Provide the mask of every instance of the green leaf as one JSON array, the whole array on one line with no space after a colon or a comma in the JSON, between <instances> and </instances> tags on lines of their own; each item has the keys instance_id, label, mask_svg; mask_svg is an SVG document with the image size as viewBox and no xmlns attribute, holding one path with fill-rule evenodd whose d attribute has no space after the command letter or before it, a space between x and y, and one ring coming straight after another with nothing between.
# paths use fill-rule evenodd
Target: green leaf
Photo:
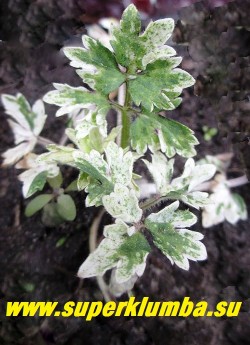
<instances>
[{"instance_id":1,"label":"green leaf","mask_svg":"<svg viewBox=\"0 0 250 345\"><path fill-rule=\"evenodd\" d=\"M172 264L174 263L181 268L187 270L189 269L189 260L197 261L200 260L205 260L207 257L206 249L203 243L199 242L204 236L200 233L188 230L182 227L188 227L194 224L197 220L195 215L188 211L176 211L179 206L179 202L176 201L159 212L151 214L146 220L145 224L153 236L154 243L168 258Z\"/></svg>"},{"instance_id":2,"label":"green leaf","mask_svg":"<svg viewBox=\"0 0 250 345\"><path fill-rule=\"evenodd\" d=\"M24 282L23 281L19 282L19 283L23 289L25 291L29 293L34 291L36 287L34 283L30 282Z\"/></svg>"},{"instance_id":3,"label":"green leaf","mask_svg":"<svg viewBox=\"0 0 250 345\"><path fill-rule=\"evenodd\" d=\"M141 27L138 11L136 10L135 6L131 5L124 11L120 25L120 27L115 27L112 32L114 38L111 42L114 49L116 58L119 64L127 68L128 90L134 103L138 106L140 105L148 111L152 111L155 108L167 110L175 109L181 103L181 98L178 97L184 88L192 86L195 82L192 76L187 72L175 67L180 64L181 58L172 56L176 54L174 49L163 44L169 39L174 28L174 23L173 19L163 19L150 23L143 34L139 36Z\"/></svg>"},{"instance_id":4,"label":"green leaf","mask_svg":"<svg viewBox=\"0 0 250 345\"><path fill-rule=\"evenodd\" d=\"M56 243L56 248L58 248L64 245L68 238L67 236L63 236L65 237L61 237Z\"/></svg>"},{"instance_id":5,"label":"green leaf","mask_svg":"<svg viewBox=\"0 0 250 345\"><path fill-rule=\"evenodd\" d=\"M63 178L61 172L59 172L59 174L55 177L51 178L47 178L47 181L52 188L56 189L60 188L63 182Z\"/></svg>"},{"instance_id":6,"label":"green leaf","mask_svg":"<svg viewBox=\"0 0 250 345\"><path fill-rule=\"evenodd\" d=\"M144 107L146 110L151 112L155 108L167 110L173 110L181 103L181 99L177 97L182 91L182 89L193 85L195 81L193 77L187 72L177 68L173 69L173 68L180 63L181 59L177 58L173 58L165 60L159 60L153 63L149 64L144 72L135 76L137 77L129 81L128 89L131 96L136 105Z\"/></svg>"},{"instance_id":7,"label":"green leaf","mask_svg":"<svg viewBox=\"0 0 250 345\"><path fill-rule=\"evenodd\" d=\"M77 151L74 154L74 160L76 165L79 169L95 179L102 183L106 183L112 185L107 177L108 166L104 159L103 160L103 155L102 155L97 151L92 150L89 154L85 154L81 152Z\"/></svg>"},{"instance_id":8,"label":"green leaf","mask_svg":"<svg viewBox=\"0 0 250 345\"><path fill-rule=\"evenodd\" d=\"M89 183L85 190L88 194L85 202L86 206L86 207L95 206L99 206L103 205L103 196L108 195L112 192L113 188L109 183L105 182L101 183L97 180L95 180L92 178L90 178Z\"/></svg>"},{"instance_id":9,"label":"green leaf","mask_svg":"<svg viewBox=\"0 0 250 345\"><path fill-rule=\"evenodd\" d=\"M151 114L149 115L143 114L138 116L131 126L131 142L132 148L136 150L139 153L145 153L148 147L153 152L160 150L165 153L169 157L173 157L176 153L184 157L190 157L196 154L194 147L198 142L192 130L178 122L163 117L159 115Z\"/></svg>"},{"instance_id":10,"label":"green leaf","mask_svg":"<svg viewBox=\"0 0 250 345\"><path fill-rule=\"evenodd\" d=\"M112 128L111 132L108 134L107 138L104 139L104 148L106 148L110 142L114 142L119 133L121 132L122 126L118 126L113 128Z\"/></svg>"},{"instance_id":11,"label":"green leaf","mask_svg":"<svg viewBox=\"0 0 250 345\"><path fill-rule=\"evenodd\" d=\"M155 61L157 59L164 58L177 54L173 48L167 46L163 46L170 36L174 28L174 23L173 19L163 19L150 23L143 34L139 36L141 29L141 23L138 11L134 5L130 5L124 12L120 23L120 27L113 28L112 33L114 38L111 42L118 63L134 72L138 69L143 70L149 62Z\"/></svg>"},{"instance_id":12,"label":"green leaf","mask_svg":"<svg viewBox=\"0 0 250 345\"><path fill-rule=\"evenodd\" d=\"M140 277L143 273L146 265L146 258L150 250L150 246L144 236L138 232L129 237L128 234L129 227L121 221L116 221L116 223L105 227L104 230L104 234L105 238L94 252L90 254L83 264L81 266L78 272L78 276L84 278L103 275L109 269L116 267L115 278L119 284L127 281L136 274Z\"/></svg>"},{"instance_id":13,"label":"green leaf","mask_svg":"<svg viewBox=\"0 0 250 345\"><path fill-rule=\"evenodd\" d=\"M142 211L139 207L139 203L134 190L130 190L125 186L121 184L116 184L114 188L114 192L109 195L104 196L102 200L103 200L103 204L106 210L114 217L122 220L127 223L137 222L141 219L142 215Z\"/></svg>"},{"instance_id":14,"label":"green leaf","mask_svg":"<svg viewBox=\"0 0 250 345\"><path fill-rule=\"evenodd\" d=\"M90 148L98 151L99 152L103 152L103 138L100 134L100 132L98 128L94 128L90 131L89 136L89 138Z\"/></svg>"},{"instance_id":15,"label":"green leaf","mask_svg":"<svg viewBox=\"0 0 250 345\"><path fill-rule=\"evenodd\" d=\"M65 192L67 192L78 191L77 180L76 178L75 180L74 180L65 188Z\"/></svg>"},{"instance_id":16,"label":"green leaf","mask_svg":"<svg viewBox=\"0 0 250 345\"><path fill-rule=\"evenodd\" d=\"M65 221L63 217L60 216L57 209L57 203L53 202L50 203L45 205L43 209L42 217L42 221L45 225L49 227L53 227L57 226L61 224Z\"/></svg>"},{"instance_id":17,"label":"green leaf","mask_svg":"<svg viewBox=\"0 0 250 345\"><path fill-rule=\"evenodd\" d=\"M57 210L61 217L66 220L71 221L72 221L75 219L76 215L76 207L73 199L68 195L63 194L59 196L57 200Z\"/></svg>"},{"instance_id":18,"label":"green leaf","mask_svg":"<svg viewBox=\"0 0 250 345\"><path fill-rule=\"evenodd\" d=\"M84 190L89 184L89 176L88 174L84 172L80 172L77 180L77 190L80 191Z\"/></svg>"},{"instance_id":19,"label":"green leaf","mask_svg":"<svg viewBox=\"0 0 250 345\"><path fill-rule=\"evenodd\" d=\"M25 216L28 217L32 216L33 215L40 210L53 199L54 196L50 194L41 194L30 201L26 207L25 212Z\"/></svg>"},{"instance_id":20,"label":"green leaf","mask_svg":"<svg viewBox=\"0 0 250 345\"><path fill-rule=\"evenodd\" d=\"M117 251L116 258L120 259L119 268L117 264L116 278L117 282L122 283L130 279L135 273L139 276L143 274L146 265L145 261L147 256L151 249L146 239L141 233L138 232L127 238L127 240L123 242Z\"/></svg>"},{"instance_id":21,"label":"green leaf","mask_svg":"<svg viewBox=\"0 0 250 345\"><path fill-rule=\"evenodd\" d=\"M107 95L111 92L117 89L125 80L125 75L120 72L113 53L99 42L88 36L83 36L83 44L88 49L70 47L64 48L64 52L67 57L71 60L71 64L73 67L80 68L77 72L84 82L88 84L92 88L98 91L102 94Z\"/></svg>"},{"instance_id":22,"label":"green leaf","mask_svg":"<svg viewBox=\"0 0 250 345\"><path fill-rule=\"evenodd\" d=\"M50 104L54 104L62 107L57 111L56 116L59 116L73 112L71 111L87 108L91 105L95 105L99 108L105 108L109 107L108 100L102 95L97 93L89 92L86 88L82 87L72 87L66 84L61 84L53 83L56 90L48 92L44 97L44 101Z\"/></svg>"}]
</instances>

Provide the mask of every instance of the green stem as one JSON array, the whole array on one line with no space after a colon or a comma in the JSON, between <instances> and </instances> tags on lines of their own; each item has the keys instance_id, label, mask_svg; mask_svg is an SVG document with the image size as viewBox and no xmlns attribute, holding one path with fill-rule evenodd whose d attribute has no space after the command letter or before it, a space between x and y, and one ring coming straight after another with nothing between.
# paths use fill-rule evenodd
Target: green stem
<instances>
[{"instance_id":1,"label":"green stem","mask_svg":"<svg viewBox=\"0 0 250 345\"><path fill-rule=\"evenodd\" d=\"M102 218L105 212L105 209L101 209L101 210L97 216L94 220L92 224L90 229L89 244L90 253L93 253L97 246L97 242L98 230L101 223ZM103 295L105 301L107 302L112 300L111 295L110 297L109 289L103 278L100 276L98 276L96 277L98 285Z\"/></svg>"},{"instance_id":2,"label":"green stem","mask_svg":"<svg viewBox=\"0 0 250 345\"><path fill-rule=\"evenodd\" d=\"M37 143L45 147L45 149L47 145L55 144L55 145L57 144L49 139L45 138L41 136L38 136L37 139Z\"/></svg>"},{"instance_id":3,"label":"green stem","mask_svg":"<svg viewBox=\"0 0 250 345\"><path fill-rule=\"evenodd\" d=\"M140 206L141 209L146 210L149 208L150 208L154 206L159 202L161 201L161 197L159 196L155 196L157 197L150 198L145 201L146 202L141 202L139 206Z\"/></svg>"},{"instance_id":4,"label":"green stem","mask_svg":"<svg viewBox=\"0 0 250 345\"><path fill-rule=\"evenodd\" d=\"M168 196L156 196L148 199L144 202L140 203L140 208L144 210L146 210L155 206L159 203L162 202L169 200L177 200L177 198L173 196L172 197Z\"/></svg>"},{"instance_id":5,"label":"green stem","mask_svg":"<svg viewBox=\"0 0 250 345\"><path fill-rule=\"evenodd\" d=\"M128 113L128 109L130 104L130 96L129 96L127 84L126 85L126 89L125 100L124 105L121 111L122 117L122 124L121 143L121 147L123 148L127 148L125 147L129 146L130 128L130 118Z\"/></svg>"},{"instance_id":6,"label":"green stem","mask_svg":"<svg viewBox=\"0 0 250 345\"><path fill-rule=\"evenodd\" d=\"M110 106L115 110L118 111L122 112L122 111L124 108L125 107L120 105L120 104L113 101L109 101ZM128 106L127 109L128 114L133 114L139 116L141 113L142 112L137 109L130 106Z\"/></svg>"}]
</instances>

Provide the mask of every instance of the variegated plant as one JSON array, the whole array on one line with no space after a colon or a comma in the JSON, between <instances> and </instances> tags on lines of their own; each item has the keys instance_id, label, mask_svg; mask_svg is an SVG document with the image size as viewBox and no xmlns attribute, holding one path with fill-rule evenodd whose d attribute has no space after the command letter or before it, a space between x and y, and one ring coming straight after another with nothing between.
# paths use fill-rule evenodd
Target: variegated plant
<instances>
[{"instance_id":1,"label":"variegated plant","mask_svg":"<svg viewBox=\"0 0 250 345\"><path fill-rule=\"evenodd\" d=\"M53 190L52 194L44 194L36 196L27 207L26 214L31 215L43 208L46 216L59 222L62 218L69 220L74 219L76 212L73 200L67 193L75 188L79 191L83 190L87 193L86 206L102 206L114 219L114 223L104 227L104 238L95 249L96 238L92 242L90 254L80 267L78 274L81 278L104 275L106 271L112 269L110 288L111 293L118 295L132 287L137 278L143 274L146 264L146 258L155 244L170 261L185 270L189 270L189 260L197 261L206 259L207 255L205 247L201 242L203 234L188 229L197 222L196 216L188 210L179 209L180 203L199 209L208 204L208 193L199 190L199 186L213 177L217 168L210 162L196 165L192 157L196 154L195 147L198 142L192 130L180 123L165 116L162 112L174 109L180 104L182 90L195 84L193 77L185 71L178 67L182 59L176 56L175 49L164 44L170 37L174 28L174 21L170 19L163 19L150 23L142 34L138 10L131 4L123 14L120 25L114 25L110 33L110 44L104 44L88 36L83 36L83 47L64 47L64 52L83 81L84 86L75 87L65 84L54 84L55 90L48 92L44 97L45 102L59 106L56 116L69 115L72 126L66 129L66 135L71 144L59 145L52 143L47 146L47 152L37 157L31 153L36 144L45 144L45 140L39 136L45 120L43 104L40 100L31 108L22 95L13 96L5 95L1 98L8 114L12 116L16 122L10 121L18 146L4 154L5 164L15 163L25 155L24 159L17 164L17 168L28 169L19 176L23 184L23 193L26 198L43 189L47 180ZM143 161L151 174L156 186L156 194L148 200L140 200L140 177L135 171L139 160ZM66 164L79 171L78 178L65 189L61 188L62 178L59 167ZM182 176L173 178L174 168L174 157L177 154L187 159ZM108 132L107 113L113 114L112 129ZM96 231L98 220L91 228L91 239ZM142 158L148 149L151 153L151 159ZM152 213L153 208L163 203L162 209Z\"/></svg>"}]
</instances>

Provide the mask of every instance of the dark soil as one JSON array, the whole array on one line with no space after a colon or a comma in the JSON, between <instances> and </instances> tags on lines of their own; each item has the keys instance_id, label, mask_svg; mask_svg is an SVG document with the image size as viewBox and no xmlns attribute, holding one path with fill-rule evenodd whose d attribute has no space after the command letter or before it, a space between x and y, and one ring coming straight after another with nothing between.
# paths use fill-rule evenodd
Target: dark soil
<instances>
[{"instance_id":1,"label":"dark soil","mask_svg":"<svg viewBox=\"0 0 250 345\"><path fill-rule=\"evenodd\" d=\"M23 213L26 202L21 196L21 186L17 179L17 172L11 168L1 170L0 192L1 202L1 235L0 247L1 276L0 345L62 344L67 345L89 344L170 345L233 345L250 344L249 310L250 286L250 240L249 221L241 222L234 226L227 223L203 230L200 223L193 228L205 234L204 242L208 251L208 261L201 263L191 263L190 271L186 272L174 266L157 250L150 254L145 274L134 287L134 294L138 300L147 295L151 301L181 300L187 295L195 302L202 300L208 301L211 308L220 300L230 300L244 301L238 318L156 318L132 317L107 318L99 317L87 323L82 318L6 318L4 308L6 301L58 301L62 304L67 301L94 301L103 299L94 278L81 281L75 276L79 266L88 254L88 234L90 225L98 210L84 207L84 194L73 195L78 211L77 219L72 223L67 222L56 228L46 228L41 222L41 214L26 219ZM208 6L212 1L200 3L181 9L178 13L171 12L170 2L158 1L160 7L150 11L155 17L173 15L177 22L174 39L178 53L185 57L182 66L198 79L194 89L185 91L182 106L167 115L193 128L201 144L198 148L198 157L230 151L235 153L229 176L236 177L249 172L250 161L249 156L249 65L249 1L234 1L219 7ZM0 85L1 93L11 93L22 92L32 102L52 88L51 82L65 82L71 85L80 85L80 80L59 51L61 47L71 42L79 41L85 31L84 24L93 22L98 18L110 15L119 17L123 7L121 1L103 1L10 0L1 2L1 20ZM65 119L54 119L55 107L47 107L49 118L43 135L57 141L62 133ZM12 146L13 139L1 108L1 152ZM218 128L218 133L209 143L203 139L202 125ZM246 185L236 189L249 205L249 187ZM70 182L73 177L71 170L65 170L66 181ZM57 242L66 237L64 245L58 247Z\"/></svg>"}]
</instances>

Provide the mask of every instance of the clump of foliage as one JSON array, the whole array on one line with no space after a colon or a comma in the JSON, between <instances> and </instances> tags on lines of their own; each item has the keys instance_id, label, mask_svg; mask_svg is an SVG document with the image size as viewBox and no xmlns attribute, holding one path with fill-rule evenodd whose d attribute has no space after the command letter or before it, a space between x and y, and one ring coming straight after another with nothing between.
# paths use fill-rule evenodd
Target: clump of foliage
<instances>
[{"instance_id":1,"label":"clump of foliage","mask_svg":"<svg viewBox=\"0 0 250 345\"><path fill-rule=\"evenodd\" d=\"M244 199L237 193L231 192L231 187L243 184L248 182L248 181L245 175L235 179L229 180L227 176L227 171L230 165L232 156L231 154L222 154L224 155L212 156L208 155L203 159L198 162L199 164L210 163L215 165L217 173L212 181L211 181L208 189L212 192L211 193L208 199L208 204L203 207L202 214L202 223L203 227L210 227L218 224L226 220L227 221L232 224L236 224L240 220L247 220L247 208Z\"/></svg>"},{"instance_id":2,"label":"clump of foliage","mask_svg":"<svg viewBox=\"0 0 250 345\"><path fill-rule=\"evenodd\" d=\"M39 100L31 107L22 95L13 96L3 95L2 100L7 112L15 121L9 121L15 136L16 147L4 153L4 165L17 163L16 167L24 170L19 177L23 184L24 198L29 197L42 190L48 181L53 193L37 195L27 206L26 215L30 216L43 208L43 220L48 224L57 225L63 220L73 220L76 215L75 203L68 193L73 190L83 191L87 192L86 207L101 206L115 219L113 224L105 226L103 234L104 238L98 246L81 265L78 274L81 278L104 275L106 271L112 269L111 281L112 293L119 294L130 289L136 280L145 270L147 257L153 244L174 264L185 270L189 270L189 260L198 261L207 259L206 248L202 242L203 234L188 229L197 222L197 217L188 209L179 208L181 202L196 209L204 208L208 203L208 193L198 189L200 185L214 176L216 168L213 162L201 162L197 165L192 157L196 155L195 146L199 143L192 130L180 123L164 116L162 112L175 109L181 102L182 90L194 84L194 79L190 74L178 67L182 59L176 56L175 49L164 44L170 37L174 28L174 21L170 19L163 19L150 23L145 31L141 34L141 22L135 6L130 5L123 14L120 24L111 29L110 50L99 41L87 36L83 36L83 47L64 47L64 52L83 81L85 86L75 87L65 84L54 84L55 90L48 92L44 97L45 102L59 106L56 116L68 115L71 125L65 132L71 144L57 145L40 136L46 118L43 102ZM140 200L140 176L134 172L139 160L144 162L153 178L157 190L154 196L146 200ZM78 178L66 188L62 188L63 177L60 171L60 165L67 165L78 170ZM181 176L174 177L174 155L182 156L187 159ZM107 114L115 110L122 123L108 131ZM36 144L46 145L48 152L36 156L32 152ZM156 205L162 209L158 213L151 212ZM148 150L152 153L149 161L144 155Z\"/></svg>"}]
</instances>

